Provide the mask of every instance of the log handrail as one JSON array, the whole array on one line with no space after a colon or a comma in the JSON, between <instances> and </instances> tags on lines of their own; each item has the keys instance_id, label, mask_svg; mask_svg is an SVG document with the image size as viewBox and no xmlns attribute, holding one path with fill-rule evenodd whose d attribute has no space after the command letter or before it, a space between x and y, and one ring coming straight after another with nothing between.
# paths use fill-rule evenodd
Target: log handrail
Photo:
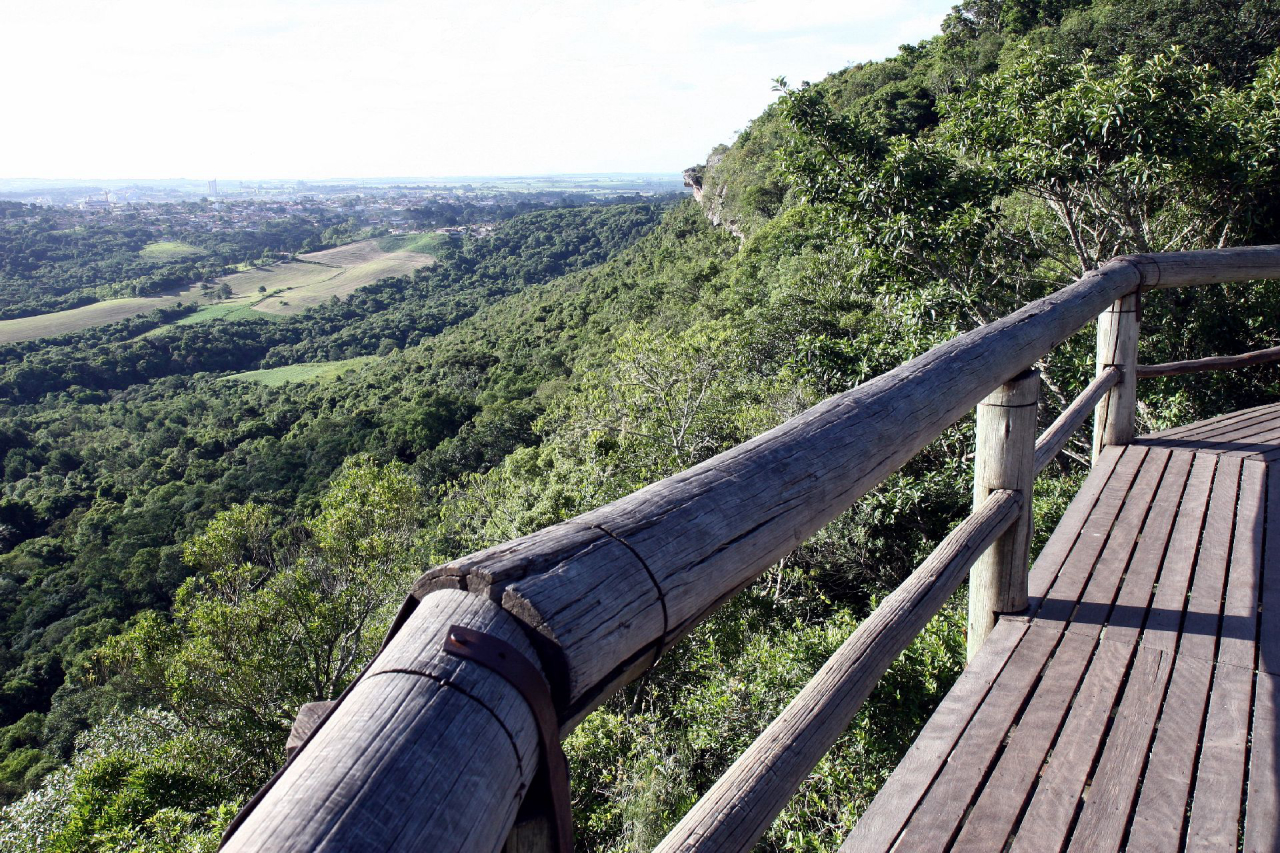
<instances>
[{"instance_id":1,"label":"log handrail","mask_svg":"<svg viewBox=\"0 0 1280 853\"><path fill-rule=\"evenodd\" d=\"M1108 367L1093 380L1040 436L1035 443L1034 470L1037 475L1064 449L1069 439L1086 421L1103 396L1122 379L1122 371L1115 367Z\"/></svg>"},{"instance_id":2,"label":"log handrail","mask_svg":"<svg viewBox=\"0 0 1280 853\"><path fill-rule=\"evenodd\" d=\"M1216 356L1151 365L1138 365L1135 372L1138 378L1168 377L1192 373L1235 369L1243 367L1261 365L1280 361L1280 346L1232 356Z\"/></svg>"},{"instance_id":3,"label":"log handrail","mask_svg":"<svg viewBox=\"0 0 1280 853\"><path fill-rule=\"evenodd\" d=\"M1017 491L992 491L981 507L952 530L917 569L866 618L783 711L725 773L655 849L655 853L671 853L700 849L747 850L764 833L811 771L850 724L884 672L961 585L971 567L989 546L1021 516L1025 497Z\"/></svg>"},{"instance_id":4,"label":"log handrail","mask_svg":"<svg viewBox=\"0 0 1280 853\"><path fill-rule=\"evenodd\" d=\"M443 634L454 623L498 634L538 662L552 687L563 735L603 700L649 668L657 657L739 590L872 489L1002 385L1117 302L1144 289L1280 277L1280 246L1119 257L1062 289L988 325L965 333L718 456L574 519L432 569L415 586L378 657L257 800L224 843L227 850L497 850L506 838L537 763L536 738L529 707L492 672L441 653ZM1122 378L1107 394L1127 386Z\"/></svg>"}]
</instances>

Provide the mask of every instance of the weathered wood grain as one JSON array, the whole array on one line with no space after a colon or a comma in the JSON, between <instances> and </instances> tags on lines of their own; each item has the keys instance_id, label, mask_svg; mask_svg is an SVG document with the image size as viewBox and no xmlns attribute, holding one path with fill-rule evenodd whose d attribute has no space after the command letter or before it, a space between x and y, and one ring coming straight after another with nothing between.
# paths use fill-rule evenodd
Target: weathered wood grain
<instances>
[{"instance_id":1,"label":"weathered wood grain","mask_svg":"<svg viewBox=\"0 0 1280 853\"><path fill-rule=\"evenodd\" d=\"M460 624L496 635L537 660L520 624L486 598L454 590L437 592L425 598L363 677L283 771L226 842L225 851L334 851L367 850L406 851L496 850L503 844L539 759L535 722L522 697L506 681L482 666L443 654L442 644L449 625Z\"/></svg>"},{"instance_id":2,"label":"weathered wood grain","mask_svg":"<svg viewBox=\"0 0 1280 853\"><path fill-rule=\"evenodd\" d=\"M1178 657L1175 662L1166 700L1163 706L1129 837L1128 850L1132 853L1164 853L1179 847L1185 821L1199 739L1213 673L1213 663L1192 657Z\"/></svg>"},{"instance_id":3,"label":"weathered wood grain","mask_svg":"<svg viewBox=\"0 0 1280 853\"><path fill-rule=\"evenodd\" d=\"M881 676L962 583L971 565L997 538L1023 515L1024 497L1016 491L992 491L973 515L956 527L910 577L885 599L845 642L779 716L736 761L656 848L657 853L680 851L735 851L749 849L786 805L800 785L845 730Z\"/></svg>"},{"instance_id":4,"label":"weathered wood grain","mask_svg":"<svg viewBox=\"0 0 1280 853\"><path fill-rule=\"evenodd\" d=\"M1259 462L1245 461L1242 466L1233 541L1216 658L1221 663L1249 670L1255 666L1258 619L1259 584L1262 567L1266 493L1266 466Z\"/></svg>"},{"instance_id":5,"label":"weathered wood grain","mask_svg":"<svg viewBox=\"0 0 1280 853\"><path fill-rule=\"evenodd\" d=\"M1070 613L1069 631L1096 636L1109 617L1123 579L1138 545L1151 506L1163 477L1169 453L1155 448L1146 454L1138 475L1125 498L1121 511L1114 521L1104 546L1090 567L1082 565L1082 569L1090 569L1087 584L1079 593L1074 611ZM1042 621L1060 621L1059 614L1067 612L1065 596L1061 606L1042 610Z\"/></svg>"},{"instance_id":6,"label":"weathered wood grain","mask_svg":"<svg viewBox=\"0 0 1280 853\"><path fill-rule=\"evenodd\" d=\"M1278 276L1277 264L1280 260L1280 246L1242 247L1231 250L1213 250L1128 256L1141 271L1141 290L1209 284L1223 282L1238 282L1274 278Z\"/></svg>"},{"instance_id":7,"label":"weathered wood grain","mask_svg":"<svg viewBox=\"0 0 1280 853\"><path fill-rule=\"evenodd\" d=\"M1176 426L1146 434L1135 440L1141 442L1171 440L1182 436L1198 434L1203 431L1211 432L1237 424L1259 419L1270 419L1274 404L1264 404L1255 407L1233 411L1208 419Z\"/></svg>"},{"instance_id":8,"label":"weathered wood grain","mask_svg":"<svg viewBox=\"0 0 1280 853\"><path fill-rule=\"evenodd\" d=\"M1240 483L1241 460L1229 457L1218 457L1218 463L1195 566L1195 573L1187 603L1178 646L1178 655L1215 660L1217 641L1234 526L1236 503Z\"/></svg>"},{"instance_id":9,"label":"weathered wood grain","mask_svg":"<svg viewBox=\"0 0 1280 853\"><path fill-rule=\"evenodd\" d=\"M1108 366L1086 388L1055 420L1036 441L1034 455L1034 470L1037 475L1064 449L1069 439L1093 413L1103 396L1120 381L1122 374L1118 368Z\"/></svg>"},{"instance_id":10,"label":"weathered wood grain","mask_svg":"<svg viewBox=\"0 0 1280 853\"><path fill-rule=\"evenodd\" d=\"M1032 530L1031 494L1034 484L1034 451L1040 383L1039 371L1033 369L1020 374L994 391L976 409L976 442L973 507L980 508L995 490L1010 490L1026 496L1019 518L974 562L969 579L967 655L972 660L993 628L998 614L1020 612L1027 607L1028 554Z\"/></svg>"},{"instance_id":11,"label":"weathered wood grain","mask_svg":"<svg viewBox=\"0 0 1280 853\"><path fill-rule=\"evenodd\" d=\"M967 726L1026 633L1029 625L1025 620L1005 617L1000 620L976 659L970 662L897 767L841 846L840 853L868 853L890 850L903 827L911 817L921 798L945 763Z\"/></svg>"},{"instance_id":12,"label":"weathered wood grain","mask_svg":"<svg viewBox=\"0 0 1280 853\"><path fill-rule=\"evenodd\" d=\"M1090 538L1084 531L1104 490L1116 474L1117 464L1126 449L1113 446L1105 449L1073 499L1038 556L1029 573L1029 613L1034 615L1068 557L1077 546L1086 547ZM1118 476L1131 480L1136 470L1126 467Z\"/></svg>"},{"instance_id":13,"label":"weathered wood grain","mask_svg":"<svg viewBox=\"0 0 1280 853\"><path fill-rule=\"evenodd\" d=\"M1220 445L1225 446L1239 437L1250 436L1272 428L1276 422L1276 406L1269 405L1240 413L1244 417L1236 418L1227 416L1186 426L1180 431L1169 431L1147 435L1136 439L1134 443L1151 446L1160 446L1172 449L1180 448L1195 451L1202 451Z\"/></svg>"},{"instance_id":14,"label":"weathered wood grain","mask_svg":"<svg viewBox=\"0 0 1280 853\"><path fill-rule=\"evenodd\" d=\"M1003 753L962 826L952 848L953 853L985 853L1003 849L1058 732L1095 647L1095 639L1080 634L1067 634L1060 642L1041 682L1034 693Z\"/></svg>"},{"instance_id":15,"label":"weathered wood grain","mask_svg":"<svg viewBox=\"0 0 1280 853\"><path fill-rule=\"evenodd\" d=\"M1093 458L1097 458L1103 447L1109 445L1125 445L1133 440L1135 433L1137 351L1139 335L1140 295L1134 292L1118 300L1098 318L1097 333L1097 374L1100 378L1109 368L1120 369L1121 378L1100 400L1095 409L1093 446Z\"/></svg>"},{"instance_id":16,"label":"weathered wood grain","mask_svg":"<svg viewBox=\"0 0 1280 853\"><path fill-rule=\"evenodd\" d=\"M1069 622L1099 558L1110 539L1117 517L1125 506L1127 497L1142 469L1142 463L1148 452L1146 448L1126 447L1108 487L1099 498L1061 569L1052 579L1053 583L1030 614L1038 620L1065 624Z\"/></svg>"},{"instance_id":17,"label":"weathered wood grain","mask_svg":"<svg viewBox=\"0 0 1280 853\"><path fill-rule=\"evenodd\" d=\"M897 846L904 850L920 850L941 847L952 837L1024 702L1062 634L1056 628L1040 626L1033 623L992 690L974 715L966 731L898 839Z\"/></svg>"},{"instance_id":18,"label":"weathered wood grain","mask_svg":"<svg viewBox=\"0 0 1280 853\"><path fill-rule=\"evenodd\" d=\"M1186 841L1186 851L1233 851L1237 849L1246 763L1246 755L1253 682L1252 670L1220 663L1215 669L1208 714L1205 724Z\"/></svg>"},{"instance_id":19,"label":"weathered wood grain","mask_svg":"<svg viewBox=\"0 0 1280 853\"><path fill-rule=\"evenodd\" d=\"M559 707L566 709L609 678L611 671L648 647L655 650L668 628L664 601L652 576L630 548L598 528L575 522L566 522L448 563L431 572L418 582L413 593L419 597L433 590L460 586L471 592L491 597L532 629Z\"/></svg>"},{"instance_id":20,"label":"weathered wood grain","mask_svg":"<svg viewBox=\"0 0 1280 853\"><path fill-rule=\"evenodd\" d=\"M1193 455L1188 453L1169 453L1164 473L1152 502L1114 607L1107 619L1107 636L1110 641L1134 643L1139 641L1158 578L1163 567L1182 503L1186 495ZM1207 477L1203 486L1208 486Z\"/></svg>"},{"instance_id":21,"label":"weathered wood grain","mask_svg":"<svg viewBox=\"0 0 1280 853\"><path fill-rule=\"evenodd\" d=\"M1217 356L1151 365L1138 365L1136 371L1138 378L1166 377L1201 372L1227 370L1272 363L1280 361L1280 347L1273 347L1233 356Z\"/></svg>"},{"instance_id":22,"label":"weathered wood grain","mask_svg":"<svg viewBox=\"0 0 1280 853\"><path fill-rule=\"evenodd\" d=\"M1117 711L1068 849L1080 853L1103 853L1120 849L1158 713L1169 675L1173 656L1152 648L1141 648L1136 655Z\"/></svg>"},{"instance_id":23,"label":"weathered wood grain","mask_svg":"<svg viewBox=\"0 0 1280 853\"><path fill-rule=\"evenodd\" d=\"M1154 253L1131 255L1124 258L1141 270L1143 290L1210 284L1222 282L1240 282L1269 279L1280 277L1280 245L1266 245L1226 249L1191 251L1171 253Z\"/></svg>"},{"instance_id":24,"label":"weathered wood grain","mask_svg":"<svg viewBox=\"0 0 1280 853\"><path fill-rule=\"evenodd\" d=\"M1192 573L1215 478L1217 458L1208 454L1196 454L1187 485L1159 578L1158 584L1143 630L1141 643L1172 652L1177 648L1183 615L1192 581Z\"/></svg>"},{"instance_id":25,"label":"weathered wood grain","mask_svg":"<svg viewBox=\"0 0 1280 853\"><path fill-rule=\"evenodd\" d=\"M1012 853L1039 853L1047 849L1057 849L1065 840L1076 812L1077 805L1101 743L1107 720L1129 663L1133 646L1105 641L1098 644L1097 651L1072 706L1011 846Z\"/></svg>"},{"instance_id":26,"label":"weathered wood grain","mask_svg":"<svg viewBox=\"0 0 1280 853\"><path fill-rule=\"evenodd\" d=\"M1257 675L1246 808L1243 850L1247 853L1272 853L1280 849L1280 773L1280 732L1276 723L1280 716L1280 678L1265 672Z\"/></svg>"}]
</instances>

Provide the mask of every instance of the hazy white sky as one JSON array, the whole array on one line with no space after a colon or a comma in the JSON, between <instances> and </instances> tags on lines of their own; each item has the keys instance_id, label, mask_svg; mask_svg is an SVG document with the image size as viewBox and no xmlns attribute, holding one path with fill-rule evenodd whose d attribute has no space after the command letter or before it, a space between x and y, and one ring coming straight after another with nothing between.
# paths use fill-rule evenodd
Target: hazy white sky
<instances>
[{"instance_id":1,"label":"hazy white sky","mask_svg":"<svg viewBox=\"0 0 1280 853\"><path fill-rule=\"evenodd\" d=\"M771 78L814 79L853 62L884 58L900 45L934 35L951 0L417 0L0 0L0 64L5 132L0 135L0 178L296 178L483 175L621 171L676 171L703 159L714 143L727 142L772 99Z\"/></svg>"}]
</instances>

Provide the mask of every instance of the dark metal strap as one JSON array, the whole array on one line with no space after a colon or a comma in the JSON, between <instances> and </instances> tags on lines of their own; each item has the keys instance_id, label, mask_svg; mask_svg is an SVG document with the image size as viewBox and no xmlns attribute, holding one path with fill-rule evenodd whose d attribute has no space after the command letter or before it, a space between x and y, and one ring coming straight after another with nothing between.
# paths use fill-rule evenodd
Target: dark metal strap
<instances>
[{"instance_id":1,"label":"dark metal strap","mask_svg":"<svg viewBox=\"0 0 1280 853\"><path fill-rule=\"evenodd\" d=\"M560 744L557 717L549 686L539 669L513 646L494 636L459 625L451 625L442 648L446 653L484 666L500 676L519 692L531 710L537 725L552 815L558 853L573 853L572 816L567 763Z\"/></svg>"}]
</instances>

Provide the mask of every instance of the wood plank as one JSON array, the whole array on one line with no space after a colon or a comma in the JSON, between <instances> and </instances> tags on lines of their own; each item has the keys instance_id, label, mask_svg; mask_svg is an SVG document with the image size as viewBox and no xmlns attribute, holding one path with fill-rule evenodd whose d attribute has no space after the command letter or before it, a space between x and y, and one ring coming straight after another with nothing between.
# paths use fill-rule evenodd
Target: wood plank
<instances>
[{"instance_id":1,"label":"wood plank","mask_svg":"<svg viewBox=\"0 0 1280 853\"><path fill-rule=\"evenodd\" d=\"M1112 476L1056 573L1049 581L1048 591L1031 604L1029 612L1033 618L1065 623L1071 615L1092 571L1092 567L1108 541L1115 520L1124 505L1127 494L1149 450L1130 446L1125 448Z\"/></svg>"},{"instance_id":2,"label":"wood plank","mask_svg":"<svg viewBox=\"0 0 1280 853\"><path fill-rule=\"evenodd\" d=\"M1280 447L1280 418L1247 435L1237 436L1225 441L1208 443L1202 448L1197 448L1197 452L1212 452L1226 455L1256 458L1275 451Z\"/></svg>"},{"instance_id":3,"label":"wood plank","mask_svg":"<svg viewBox=\"0 0 1280 853\"><path fill-rule=\"evenodd\" d=\"M1229 556L1231 548L1242 460L1230 457L1218 457L1218 464L1195 567L1195 573L1178 644L1178 654L1195 656L1207 660L1215 660Z\"/></svg>"},{"instance_id":4,"label":"wood plank","mask_svg":"<svg viewBox=\"0 0 1280 853\"><path fill-rule=\"evenodd\" d=\"M1252 703L1253 674L1251 669L1219 664L1216 668L1194 790L1186 846L1186 851L1236 851L1238 847L1250 710Z\"/></svg>"},{"instance_id":5,"label":"wood plank","mask_svg":"<svg viewBox=\"0 0 1280 853\"><path fill-rule=\"evenodd\" d=\"M1280 447L1277 448L1258 452L1251 457L1268 465L1280 462Z\"/></svg>"},{"instance_id":6,"label":"wood plank","mask_svg":"<svg viewBox=\"0 0 1280 853\"><path fill-rule=\"evenodd\" d=\"M1216 424L1226 426L1241 421L1250 419L1270 409L1277 404L1264 404L1257 406L1226 413L1215 417L1195 422L1180 425L1147 434L1138 438L1137 441L1145 442L1150 440L1171 439L1187 433L1194 432L1203 427Z\"/></svg>"},{"instance_id":7,"label":"wood plank","mask_svg":"<svg viewBox=\"0 0 1280 853\"><path fill-rule=\"evenodd\" d=\"M1029 612L1034 613L1063 564L1076 545L1086 523L1094 512L1097 501L1114 475L1117 464L1123 455L1124 447L1107 447L1096 462L1091 472L1071 502L1032 566L1029 576ZM1134 468L1126 474L1131 480Z\"/></svg>"},{"instance_id":8,"label":"wood plank","mask_svg":"<svg viewBox=\"0 0 1280 853\"><path fill-rule=\"evenodd\" d=\"M1205 437L1205 441L1217 441L1228 446L1232 446L1258 440L1266 435L1274 432L1280 419L1280 414L1273 407L1270 411L1271 417L1267 419L1260 419L1252 423L1249 427L1230 431L1221 431Z\"/></svg>"},{"instance_id":9,"label":"wood plank","mask_svg":"<svg viewBox=\"0 0 1280 853\"><path fill-rule=\"evenodd\" d=\"M1280 677L1267 673L1258 673L1254 709L1243 849L1246 853L1272 853L1280 849L1280 774L1280 733L1277 729L1277 721L1280 717Z\"/></svg>"},{"instance_id":10,"label":"wood plank","mask_svg":"<svg viewBox=\"0 0 1280 853\"><path fill-rule=\"evenodd\" d=\"M1153 851L1170 849L1180 841L1196 758L1196 746L1205 712L1213 670L1204 658L1207 638L1196 630L1208 630L1209 617L1204 614L1190 617L1192 632L1183 636L1168 701L1162 714L1146 780L1135 816L1131 849ZM1252 612L1257 589L1253 579L1260 553L1261 539L1262 465L1247 462L1243 469L1226 596L1227 606L1238 618L1243 610L1245 625L1224 624L1247 645L1248 666L1252 667L1252 624L1256 622ZM1217 608L1213 598L1218 586L1219 549L1216 542L1202 547L1190 609ZM1216 494L1204 532L1205 540L1225 539L1221 518L1226 501ZM1218 655L1238 656L1237 646L1219 646ZM1232 472L1228 469L1220 487L1231 493ZM1243 728L1239 736L1243 750Z\"/></svg>"},{"instance_id":11,"label":"wood plank","mask_svg":"<svg viewBox=\"0 0 1280 853\"><path fill-rule=\"evenodd\" d=\"M1028 629L1026 620L1006 618L999 621L978 656L969 663L898 765L839 849L845 853L889 850L921 798L933 780Z\"/></svg>"},{"instance_id":12,"label":"wood plank","mask_svg":"<svg viewBox=\"0 0 1280 853\"><path fill-rule=\"evenodd\" d=\"M1161 444L1187 439L1210 438L1225 431L1237 429L1250 424L1270 422L1274 417L1274 412L1271 404L1233 412L1212 418L1188 423L1180 426L1138 437L1136 441L1149 444Z\"/></svg>"},{"instance_id":13,"label":"wood plank","mask_svg":"<svg viewBox=\"0 0 1280 853\"><path fill-rule=\"evenodd\" d=\"M1118 850L1122 842L1159 709L1171 669L1172 656L1151 647L1139 648L1126 682L1122 698L1070 844L1069 850L1089 853Z\"/></svg>"},{"instance_id":14,"label":"wood plank","mask_svg":"<svg viewBox=\"0 0 1280 853\"><path fill-rule=\"evenodd\" d=\"M1011 846L1012 853L1043 853L1048 850L1058 850L1065 842L1121 683L1127 670L1133 647L1127 644L1100 642L1070 711Z\"/></svg>"},{"instance_id":15,"label":"wood plank","mask_svg":"<svg viewBox=\"0 0 1280 853\"><path fill-rule=\"evenodd\" d=\"M1165 472L1155 496L1114 607L1108 618L1106 636L1111 641L1133 643L1138 642L1166 555L1169 544L1187 488L1193 455L1186 453L1170 453ZM1207 489L1210 480L1205 477L1203 485Z\"/></svg>"},{"instance_id":16,"label":"wood plank","mask_svg":"<svg viewBox=\"0 0 1280 853\"><path fill-rule=\"evenodd\" d=\"M1280 675L1280 472L1274 464L1267 467L1266 487L1267 499L1265 515L1265 538L1261 584L1261 614L1258 643L1259 647L1257 666L1260 671Z\"/></svg>"},{"instance_id":17,"label":"wood plank","mask_svg":"<svg viewBox=\"0 0 1280 853\"><path fill-rule=\"evenodd\" d=\"M1063 638L1016 729L963 825L951 850L981 853L1002 849L1030 793L1030 789L1061 726L1085 670L1093 654L1096 639L1077 634L1067 634Z\"/></svg>"},{"instance_id":18,"label":"wood plank","mask_svg":"<svg viewBox=\"0 0 1280 853\"><path fill-rule=\"evenodd\" d=\"M1197 450L1205 444L1213 442L1224 443L1243 436L1253 435L1270 427L1276 421L1277 413L1273 406L1266 406L1240 414L1238 418L1227 420L1214 419L1192 423L1183 427L1175 434L1170 431L1141 436L1133 443L1148 446L1159 446L1175 449Z\"/></svg>"},{"instance_id":19,"label":"wood plank","mask_svg":"<svg viewBox=\"0 0 1280 853\"><path fill-rule=\"evenodd\" d=\"M1245 461L1242 467L1234 535L1217 654L1217 662L1251 670L1255 667L1258 618L1259 582L1262 571L1266 468L1261 462Z\"/></svg>"},{"instance_id":20,"label":"wood plank","mask_svg":"<svg viewBox=\"0 0 1280 853\"><path fill-rule=\"evenodd\" d=\"M1123 508L1113 524L1105 546L1094 562L1087 585L1080 595L1077 606L1068 616L1070 623L1068 630L1097 636L1110 613L1126 571L1129 566L1151 506L1163 477L1170 451L1157 448L1148 451L1132 487L1126 496ZM1050 621L1056 615L1050 607L1041 611L1041 621Z\"/></svg>"},{"instance_id":21,"label":"wood plank","mask_svg":"<svg viewBox=\"0 0 1280 853\"><path fill-rule=\"evenodd\" d=\"M1190 657L1177 657L1166 700L1163 707L1128 842L1129 853L1165 853L1179 846L1185 821L1199 739L1213 673L1213 663Z\"/></svg>"},{"instance_id":22,"label":"wood plank","mask_svg":"<svg viewBox=\"0 0 1280 853\"><path fill-rule=\"evenodd\" d=\"M1210 454L1196 454L1191 472L1165 558L1140 642L1171 652L1176 650L1199 544L1219 458Z\"/></svg>"},{"instance_id":23,"label":"wood plank","mask_svg":"<svg viewBox=\"0 0 1280 853\"><path fill-rule=\"evenodd\" d=\"M1061 635L1058 630L1033 623L1008 664L976 713L942 771L920 803L896 844L902 850L918 850L937 845L951 837L982 782L994 757Z\"/></svg>"}]
</instances>

